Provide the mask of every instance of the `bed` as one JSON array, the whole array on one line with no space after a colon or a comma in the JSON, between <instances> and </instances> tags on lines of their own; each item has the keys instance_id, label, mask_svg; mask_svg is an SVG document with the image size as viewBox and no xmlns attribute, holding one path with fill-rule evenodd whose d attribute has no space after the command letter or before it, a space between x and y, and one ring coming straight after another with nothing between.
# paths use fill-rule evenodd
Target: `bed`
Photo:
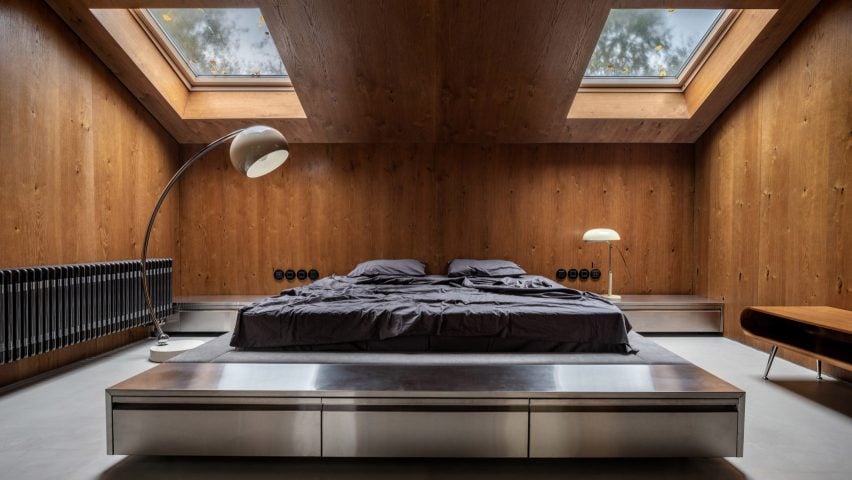
<instances>
[{"instance_id":1,"label":"bed","mask_svg":"<svg viewBox=\"0 0 852 480\"><path fill-rule=\"evenodd\" d=\"M431 276L330 276L309 285L288 290L242 309L239 314L230 346L242 349L310 350L319 351L470 352L582 352L635 353L628 340L629 323L619 308L598 295L564 287L544 277L527 275L513 277Z\"/></svg>"},{"instance_id":2,"label":"bed","mask_svg":"<svg viewBox=\"0 0 852 480\"><path fill-rule=\"evenodd\" d=\"M742 455L745 393L636 333L616 306L593 294L567 289L545 278L500 268L497 275L413 275L406 267L388 274L330 277L253 304L242 311L235 330L106 390L108 454L357 457L489 457L512 458L634 457L714 457Z\"/></svg>"}]
</instances>

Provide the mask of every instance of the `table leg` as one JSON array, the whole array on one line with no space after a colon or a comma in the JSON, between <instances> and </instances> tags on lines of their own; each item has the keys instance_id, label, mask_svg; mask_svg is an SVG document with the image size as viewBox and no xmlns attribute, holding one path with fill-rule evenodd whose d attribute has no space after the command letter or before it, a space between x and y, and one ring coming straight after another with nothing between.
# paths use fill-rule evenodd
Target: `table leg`
<instances>
[{"instance_id":1,"label":"table leg","mask_svg":"<svg viewBox=\"0 0 852 480\"><path fill-rule=\"evenodd\" d=\"M817 360L817 378L818 380L822 380L822 361L818 359Z\"/></svg>"},{"instance_id":2,"label":"table leg","mask_svg":"<svg viewBox=\"0 0 852 480\"><path fill-rule=\"evenodd\" d=\"M773 345L769 355L768 363L767 363L765 371L763 378L766 380L768 379L768 376L771 366L779 348L775 345Z\"/></svg>"}]
</instances>

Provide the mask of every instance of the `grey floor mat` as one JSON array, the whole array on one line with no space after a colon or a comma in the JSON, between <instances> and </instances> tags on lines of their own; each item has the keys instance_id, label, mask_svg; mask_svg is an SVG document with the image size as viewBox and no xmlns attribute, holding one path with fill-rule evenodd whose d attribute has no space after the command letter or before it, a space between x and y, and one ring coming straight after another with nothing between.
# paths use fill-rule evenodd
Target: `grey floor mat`
<instances>
[{"instance_id":1,"label":"grey floor mat","mask_svg":"<svg viewBox=\"0 0 852 480\"><path fill-rule=\"evenodd\" d=\"M237 351L229 345L231 334L227 333L194 349L172 358L169 362L178 363L311 363L334 364L380 364L433 365L503 365L566 364L685 364L689 362L652 341L634 332L629 332L629 340L632 346L639 350L639 354L593 353L400 353L356 352L283 352L261 351Z\"/></svg>"}]
</instances>

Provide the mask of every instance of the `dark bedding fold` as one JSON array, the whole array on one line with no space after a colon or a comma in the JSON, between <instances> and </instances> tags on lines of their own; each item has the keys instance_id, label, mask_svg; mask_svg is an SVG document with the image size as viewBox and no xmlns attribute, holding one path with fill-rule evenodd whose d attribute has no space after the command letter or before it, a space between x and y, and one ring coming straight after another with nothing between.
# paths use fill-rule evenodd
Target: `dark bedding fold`
<instances>
[{"instance_id":1,"label":"dark bedding fold","mask_svg":"<svg viewBox=\"0 0 852 480\"><path fill-rule=\"evenodd\" d=\"M231 342L232 346L246 348L336 349L342 344L372 344L394 338L398 344L421 345L452 345L453 350L466 348L451 339L469 339L471 348L499 345L540 345L548 351L559 351L557 344L563 343L571 351L595 350L631 352L627 337L630 326L620 309L597 295L564 287L543 277L529 276L500 278L427 276L423 277L342 277L332 276L302 287L286 290L281 295L265 299L241 310ZM399 342L404 337L428 341ZM501 340L482 342L487 338Z\"/></svg>"}]
</instances>

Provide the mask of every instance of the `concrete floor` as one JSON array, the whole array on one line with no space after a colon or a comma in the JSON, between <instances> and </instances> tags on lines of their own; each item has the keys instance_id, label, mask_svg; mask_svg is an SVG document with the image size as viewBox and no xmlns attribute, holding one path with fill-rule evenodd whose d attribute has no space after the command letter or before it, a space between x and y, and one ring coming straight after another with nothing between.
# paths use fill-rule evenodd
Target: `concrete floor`
<instances>
[{"instance_id":1,"label":"concrete floor","mask_svg":"<svg viewBox=\"0 0 852 480\"><path fill-rule=\"evenodd\" d=\"M777 358L769 382L760 379L767 355L722 337L657 337L660 344L748 392L744 458L719 459L563 460L554 461L476 460L371 460L172 458L107 456L105 452L104 388L153 366L146 361L147 344L139 344L81 364L23 387L0 393L0 478L20 480L33 479L222 479L226 478L329 479L492 479L515 478L540 479L572 478L605 479L615 478L680 479L848 479L852 470L852 386L828 379L818 383L813 372Z\"/></svg>"}]
</instances>

